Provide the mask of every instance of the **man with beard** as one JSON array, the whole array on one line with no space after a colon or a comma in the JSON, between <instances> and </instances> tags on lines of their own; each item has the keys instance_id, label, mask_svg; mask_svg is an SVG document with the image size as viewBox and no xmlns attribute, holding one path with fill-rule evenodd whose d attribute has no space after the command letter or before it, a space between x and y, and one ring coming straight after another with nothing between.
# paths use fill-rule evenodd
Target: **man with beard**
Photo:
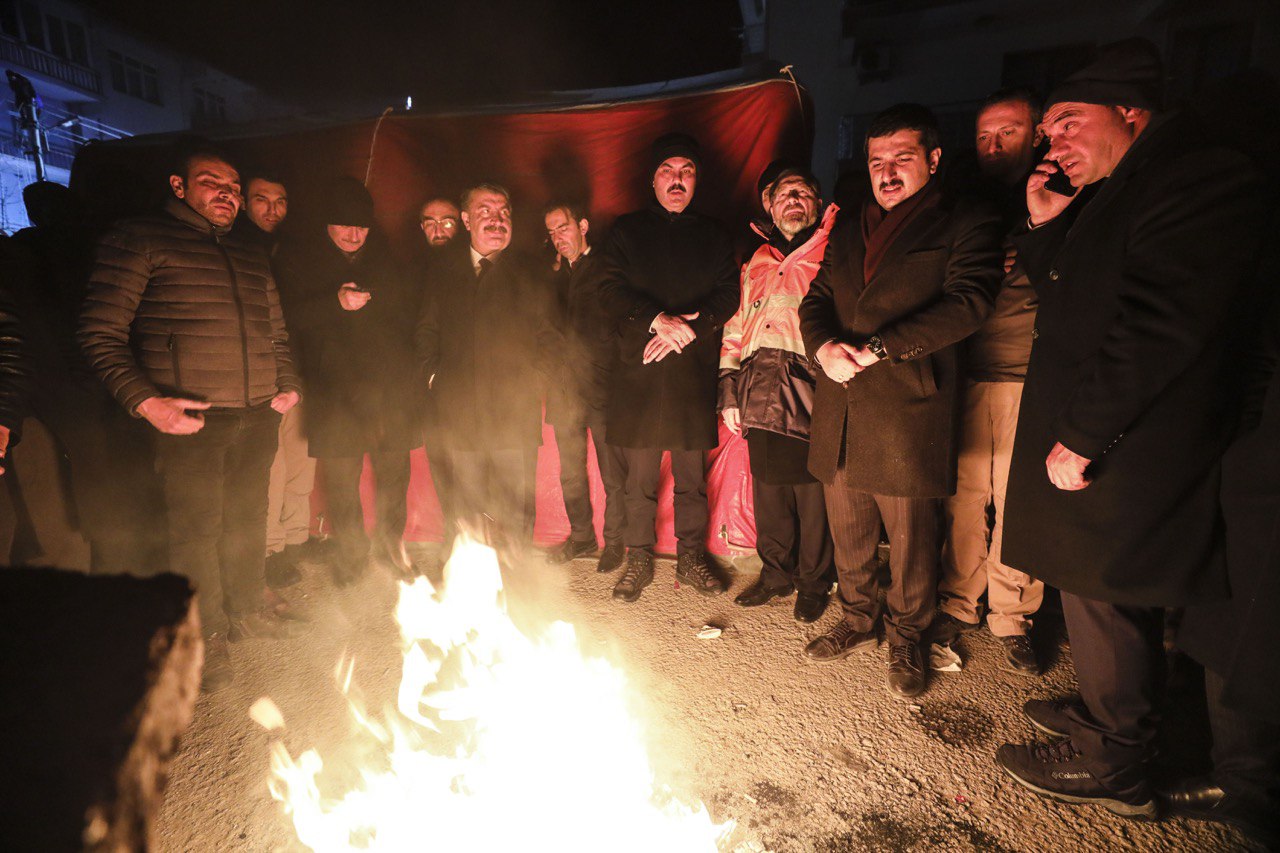
<instances>
[{"instance_id":1,"label":"man with beard","mask_svg":"<svg viewBox=\"0 0 1280 853\"><path fill-rule=\"evenodd\" d=\"M822 486L808 471L809 435L815 379L805 353L796 309L817 273L838 208L831 206L818 224L821 207L817 179L796 164L785 164L773 174L763 197L772 222L768 241L755 251L743 272L741 307L725 326L720 357L720 410L728 430L746 436L749 450L758 553L763 565L758 581L738 595L734 602L745 607L758 606L798 590L794 613L796 620L813 623L822 615L828 603L833 556Z\"/></svg>"},{"instance_id":2,"label":"man with beard","mask_svg":"<svg viewBox=\"0 0 1280 853\"><path fill-rule=\"evenodd\" d=\"M419 214L419 224L430 250L437 250L449 245L459 232L460 212L451 200L439 197L430 199L423 204Z\"/></svg>"},{"instance_id":3,"label":"man with beard","mask_svg":"<svg viewBox=\"0 0 1280 853\"><path fill-rule=\"evenodd\" d=\"M1043 583L1000 561L1008 472L1027 362L1030 356L1037 299L1024 269L1017 261L1010 238L1005 238L1005 272L991 317L964 343L966 382L955 494L945 501L949 533L944 551L939 589L940 607L933 634L935 641L950 642L959 632L977 629L981 614L979 600L985 591L988 605L987 625L1003 646L1007 666L1014 672L1036 676L1040 667L1028 634L1043 597ZM1007 232L1027 219L1024 184L1033 164L1035 134L1040 115L1039 106L1028 93L1012 90L994 93L978 113L976 124L977 161L984 184L978 189L1005 213L1003 225ZM989 509L994 509L994 525L988 522Z\"/></svg>"},{"instance_id":4,"label":"man with beard","mask_svg":"<svg viewBox=\"0 0 1280 853\"><path fill-rule=\"evenodd\" d=\"M1245 156L1225 148L1189 114L1161 114L1163 71L1155 45L1136 39L1102 47L1096 60L1070 76L1049 96L1041 127L1051 147L1025 186L1030 218L1014 242L1041 300L1010 472L1003 560L1059 588L1080 692L1077 700L1027 702L1024 708L1035 727L1061 737L1052 743L1005 744L996 759L1015 780L1037 793L1072 803L1096 803L1124 816L1151 818L1157 813L1145 766L1153 751L1163 667L1164 608L1211 601L1227 596L1219 501L1222 456L1233 431L1237 381L1245 365L1236 331L1247 326L1240 314L1253 308L1242 298L1256 258L1265 205L1264 184ZM1047 181L1060 170L1079 192L1070 197L1048 191Z\"/></svg>"},{"instance_id":5,"label":"man with beard","mask_svg":"<svg viewBox=\"0 0 1280 853\"><path fill-rule=\"evenodd\" d=\"M887 687L897 698L913 698L927 687L921 640L933 616L937 582L940 500L954 492L960 391L960 342L977 328L990 312L1001 271L1001 224L994 211L949 197L935 177L941 154L936 118L923 106L902 103L879 114L870 123L865 144L872 195L855 214L837 218L823 263L798 312L807 350L822 368L815 395L809 469L824 484L834 543L844 618L833 630L809 643L804 653L811 661L833 662L877 641L878 589L875 558L882 522L890 538L890 582L883 622L889 645Z\"/></svg>"},{"instance_id":6,"label":"man with beard","mask_svg":"<svg viewBox=\"0 0 1280 853\"><path fill-rule=\"evenodd\" d=\"M509 249L512 233L510 194L503 186L482 182L463 193L461 220L469 235L468 251L451 254L434 270L416 332L416 348L423 378L437 400L441 442L453 482L445 499L446 549L461 522L476 524L486 515L497 524L493 541L510 560L529 542L525 508L526 489L531 488L528 462L541 440L540 390L545 383L558 337L550 325L545 279L532 261Z\"/></svg>"},{"instance_id":7,"label":"man with beard","mask_svg":"<svg viewBox=\"0 0 1280 853\"><path fill-rule=\"evenodd\" d=\"M721 594L726 585L709 566L704 553L707 523L705 453L718 443L715 407L720 330L738 304L737 268L731 240L719 222L687 209L695 194L702 156L695 139L674 132L654 141L650 162L655 202L645 209L619 217L611 231L603 257L601 297L605 310L620 332L620 355L609 396L607 423L609 442L619 449L626 462L626 568L612 595L619 600L634 601L653 579L657 488L663 451L670 451L674 490L675 531L678 543L676 578L704 594Z\"/></svg>"},{"instance_id":8,"label":"man with beard","mask_svg":"<svg viewBox=\"0 0 1280 853\"><path fill-rule=\"evenodd\" d=\"M238 172L224 154L204 144L184 152L168 181L172 192L161 214L120 223L100 240L80 322L79 337L88 362L122 406L156 428L156 458L168 511L170 568L187 575L196 587L206 642L203 686L210 691L228 685L233 676L225 642L248 637L283 637L292 626L263 606L267 480L281 415L300 399L275 284L264 253L229 235L241 202Z\"/></svg>"},{"instance_id":9,"label":"man with beard","mask_svg":"<svg viewBox=\"0 0 1280 853\"><path fill-rule=\"evenodd\" d=\"M548 563L563 563L595 552L596 544L586 453L587 434L589 429L605 493L604 530L605 547L597 563L597 571L608 572L620 567L624 559L625 490L624 459L607 445L605 415L610 377L617 355L616 335L600 304L597 260L587 239L590 224L585 211L574 203L554 202L545 207L544 220L550 242L557 252L559 268L555 276L557 322L563 331L565 342L558 364L559 373L547 391L546 420L554 426L560 461L560 480L571 533L566 541L548 552Z\"/></svg>"},{"instance_id":10,"label":"man with beard","mask_svg":"<svg viewBox=\"0 0 1280 853\"><path fill-rule=\"evenodd\" d=\"M318 217L325 225L294 233L276 254L276 266L297 341L297 350L308 393L307 426L310 456L323 461L326 503L336 546L334 577L339 584L353 583L363 572L371 552L360 494L360 481L367 453L374 476L376 525L372 552L404 576L412 570L403 545L410 471L409 452L419 441L417 410L413 404L412 299L385 240L375 226L373 200L361 181L344 176L329 184Z\"/></svg>"}]
</instances>

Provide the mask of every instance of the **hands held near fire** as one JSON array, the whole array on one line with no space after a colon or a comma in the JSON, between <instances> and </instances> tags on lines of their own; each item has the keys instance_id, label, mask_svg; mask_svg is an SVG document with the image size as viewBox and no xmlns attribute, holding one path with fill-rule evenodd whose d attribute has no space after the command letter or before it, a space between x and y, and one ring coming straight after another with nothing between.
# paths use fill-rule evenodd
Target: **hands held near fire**
<instances>
[{"instance_id":1,"label":"hands held near fire","mask_svg":"<svg viewBox=\"0 0 1280 853\"><path fill-rule=\"evenodd\" d=\"M347 311L357 311L364 307L372 297L372 293L361 289L355 282L348 282L341 285L338 292L338 299L342 308Z\"/></svg>"},{"instance_id":2,"label":"hands held near fire","mask_svg":"<svg viewBox=\"0 0 1280 853\"><path fill-rule=\"evenodd\" d=\"M654 335L645 348L642 364L647 364L660 361L672 352L679 353L697 337L689 322L699 317L698 311L686 314L674 315L663 313L659 314L650 325L650 330Z\"/></svg>"},{"instance_id":3,"label":"hands held near fire","mask_svg":"<svg viewBox=\"0 0 1280 853\"><path fill-rule=\"evenodd\" d=\"M843 384L849 381L860 372L880 359L866 347L859 347L833 340L820 347L817 353L817 359L824 372L833 381Z\"/></svg>"},{"instance_id":4,"label":"hands held near fire","mask_svg":"<svg viewBox=\"0 0 1280 853\"><path fill-rule=\"evenodd\" d=\"M1065 210L1075 198L1048 190L1046 185L1052 176L1061 171L1054 161L1046 160L1038 164L1028 178L1026 188L1026 198L1031 226L1040 226L1055 218Z\"/></svg>"},{"instance_id":5,"label":"hands held near fire","mask_svg":"<svg viewBox=\"0 0 1280 853\"><path fill-rule=\"evenodd\" d=\"M291 390L278 392L272 399L270 404L272 409L283 415L293 408L300 400L300 395L297 391Z\"/></svg>"},{"instance_id":6,"label":"hands held near fire","mask_svg":"<svg viewBox=\"0 0 1280 853\"><path fill-rule=\"evenodd\" d=\"M1091 461L1067 449L1060 443L1056 443L1046 459L1046 466L1049 478L1056 487L1062 490L1072 491L1081 490L1088 486L1091 481L1085 474L1087 468Z\"/></svg>"},{"instance_id":7,"label":"hands held near fire","mask_svg":"<svg viewBox=\"0 0 1280 853\"><path fill-rule=\"evenodd\" d=\"M202 411L210 408L210 403L185 398L156 396L145 399L137 407L136 412L162 433L173 435L189 435L197 432L204 426Z\"/></svg>"},{"instance_id":8,"label":"hands held near fire","mask_svg":"<svg viewBox=\"0 0 1280 853\"><path fill-rule=\"evenodd\" d=\"M736 407L729 407L722 410L721 415L726 427L735 435L742 435L740 409Z\"/></svg>"}]
</instances>

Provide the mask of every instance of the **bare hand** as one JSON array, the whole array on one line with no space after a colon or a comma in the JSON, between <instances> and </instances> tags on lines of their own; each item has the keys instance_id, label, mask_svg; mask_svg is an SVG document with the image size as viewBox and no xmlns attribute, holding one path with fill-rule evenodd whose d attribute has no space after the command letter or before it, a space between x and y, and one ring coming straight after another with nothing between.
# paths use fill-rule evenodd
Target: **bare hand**
<instances>
[{"instance_id":1,"label":"bare hand","mask_svg":"<svg viewBox=\"0 0 1280 853\"><path fill-rule=\"evenodd\" d=\"M1049 478L1054 485L1061 490L1074 491L1084 489L1092 481L1084 474L1091 461L1067 449L1060 443L1056 443L1046 459L1046 466Z\"/></svg>"},{"instance_id":2,"label":"bare hand","mask_svg":"<svg viewBox=\"0 0 1280 853\"><path fill-rule=\"evenodd\" d=\"M295 406L300 400L300 396L298 392L293 390L288 390L277 393L272 399L270 404L272 409L281 414L285 414Z\"/></svg>"},{"instance_id":3,"label":"bare hand","mask_svg":"<svg viewBox=\"0 0 1280 853\"><path fill-rule=\"evenodd\" d=\"M687 314L673 315L664 312L658 315L651 325L655 335L664 340L679 352L696 338L696 334L688 322L699 317L697 312Z\"/></svg>"},{"instance_id":4,"label":"bare hand","mask_svg":"<svg viewBox=\"0 0 1280 853\"><path fill-rule=\"evenodd\" d=\"M0 476L6 472L3 466L3 462L7 457L7 452L10 440L10 428L6 426L0 425Z\"/></svg>"},{"instance_id":5,"label":"bare hand","mask_svg":"<svg viewBox=\"0 0 1280 853\"><path fill-rule=\"evenodd\" d=\"M368 303L372 296L371 292L360 289L356 283L348 282L341 285L338 292L338 299L342 308L348 311L358 311Z\"/></svg>"},{"instance_id":6,"label":"bare hand","mask_svg":"<svg viewBox=\"0 0 1280 853\"><path fill-rule=\"evenodd\" d=\"M869 349L865 347L852 348L852 355L856 362L864 369L880 361L879 357Z\"/></svg>"},{"instance_id":7,"label":"bare hand","mask_svg":"<svg viewBox=\"0 0 1280 853\"><path fill-rule=\"evenodd\" d=\"M1028 179L1026 187L1026 198L1031 223L1036 226L1041 225L1055 218L1069 206L1076 196L1066 196L1044 189L1050 176L1060 171L1059 167L1052 161L1046 160L1038 164Z\"/></svg>"},{"instance_id":8,"label":"bare hand","mask_svg":"<svg viewBox=\"0 0 1280 853\"><path fill-rule=\"evenodd\" d=\"M865 368L855 358L859 349L848 344L832 341L823 345L817 353L817 359L822 367L825 374L833 381L843 384L850 380Z\"/></svg>"},{"instance_id":9,"label":"bare hand","mask_svg":"<svg viewBox=\"0 0 1280 853\"><path fill-rule=\"evenodd\" d=\"M655 363L660 361L673 352L681 352L681 349L673 346L662 338L655 335L649 341L645 348L642 363L643 364Z\"/></svg>"},{"instance_id":10,"label":"bare hand","mask_svg":"<svg viewBox=\"0 0 1280 853\"><path fill-rule=\"evenodd\" d=\"M722 410L721 415L726 427L735 435L742 435L740 410L736 407L729 407Z\"/></svg>"},{"instance_id":11,"label":"bare hand","mask_svg":"<svg viewBox=\"0 0 1280 853\"><path fill-rule=\"evenodd\" d=\"M137 412L163 434L178 435L189 435L198 432L204 425L203 411L210 407L211 403L183 398L155 396L148 398L137 406Z\"/></svg>"},{"instance_id":12,"label":"bare hand","mask_svg":"<svg viewBox=\"0 0 1280 853\"><path fill-rule=\"evenodd\" d=\"M1003 267L1004 272L1006 275L1011 272L1016 262L1017 254L1016 246L1010 242L1005 246L1005 257Z\"/></svg>"}]
</instances>

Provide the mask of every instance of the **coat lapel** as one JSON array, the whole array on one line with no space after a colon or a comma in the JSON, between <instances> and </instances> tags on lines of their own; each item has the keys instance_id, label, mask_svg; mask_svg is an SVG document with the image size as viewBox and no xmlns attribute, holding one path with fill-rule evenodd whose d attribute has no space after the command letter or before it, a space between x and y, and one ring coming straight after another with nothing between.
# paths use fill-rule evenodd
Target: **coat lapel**
<instances>
[{"instance_id":1,"label":"coat lapel","mask_svg":"<svg viewBox=\"0 0 1280 853\"><path fill-rule=\"evenodd\" d=\"M885 271L897 265L909 251L918 247L922 239L940 222L944 220L946 214L938 205L920 213L914 220L910 222L887 249L871 279L867 281L862 289L862 293L870 291L883 279ZM859 229L857 267L857 272L860 278L863 273L863 258L865 254L865 247Z\"/></svg>"}]
</instances>

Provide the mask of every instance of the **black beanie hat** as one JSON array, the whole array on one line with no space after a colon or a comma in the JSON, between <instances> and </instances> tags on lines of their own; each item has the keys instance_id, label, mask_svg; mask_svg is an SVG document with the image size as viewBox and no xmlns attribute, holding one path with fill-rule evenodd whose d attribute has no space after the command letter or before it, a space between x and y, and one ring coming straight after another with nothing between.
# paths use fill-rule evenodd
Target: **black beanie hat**
<instances>
[{"instance_id":1,"label":"black beanie hat","mask_svg":"<svg viewBox=\"0 0 1280 853\"><path fill-rule=\"evenodd\" d=\"M692 161L697 168L701 168L701 154L699 144L693 137L686 134L672 132L658 138L653 142L651 150L651 173L655 172L664 161L673 157L683 157Z\"/></svg>"},{"instance_id":2,"label":"black beanie hat","mask_svg":"<svg viewBox=\"0 0 1280 853\"><path fill-rule=\"evenodd\" d=\"M1133 38L1101 46L1095 59L1066 78L1052 90L1045 103L1045 109L1060 102L1076 102L1109 106L1126 106L1155 111L1161 109L1164 81L1163 68L1158 49L1146 39Z\"/></svg>"},{"instance_id":3,"label":"black beanie hat","mask_svg":"<svg viewBox=\"0 0 1280 853\"><path fill-rule=\"evenodd\" d=\"M334 180L327 189L322 210L324 223L328 225L339 225L357 227L371 227L374 223L374 206L372 198L364 184L355 178L341 177Z\"/></svg>"},{"instance_id":4,"label":"black beanie hat","mask_svg":"<svg viewBox=\"0 0 1280 853\"><path fill-rule=\"evenodd\" d=\"M820 193L820 186L816 177L798 161L786 159L773 160L762 172L757 184L757 196L762 195L771 186L785 178L794 177L799 177L803 179L813 187L815 191Z\"/></svg>"}]
</instances>

